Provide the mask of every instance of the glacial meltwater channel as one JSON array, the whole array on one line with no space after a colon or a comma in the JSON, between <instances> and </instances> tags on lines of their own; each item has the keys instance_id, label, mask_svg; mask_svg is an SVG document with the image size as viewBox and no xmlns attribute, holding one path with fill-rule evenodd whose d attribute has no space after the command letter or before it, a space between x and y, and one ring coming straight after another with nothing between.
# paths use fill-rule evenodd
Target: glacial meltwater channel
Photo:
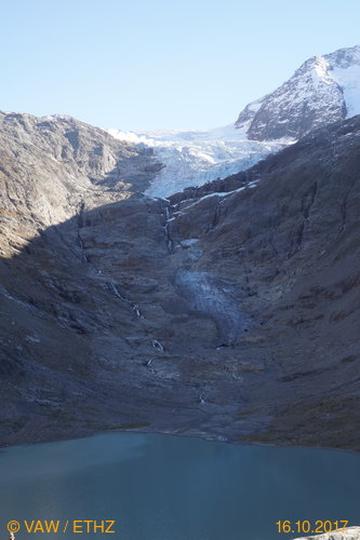
<instances>
[{"instance_id":1,"label":"glacial meltwater channel","mask_svg":"<svg viewBox=\"0 0 360 540\"><path fill-rule=\"evenodd\" d=\"M80 440L9 448L0 450L0 538L6 538L6 522L14 518L23 525L16 539L43 537L47 539L77 537L70 534L72 519L116 520L116 533L109 537L121 540L264 540L288 538L277 533L275 522L279 520L334 520L347 519L352 524L360 524L360 454L314 449L243 446L183 437L125 433L98 436ZM62 528L68 519L70 524L66 534L27 535L23 529L24 519L60 519ZM105 538L110 536L89 534L81 538ZM292 533L289 537L304 536Z\"/></svg>"}]
</instances>

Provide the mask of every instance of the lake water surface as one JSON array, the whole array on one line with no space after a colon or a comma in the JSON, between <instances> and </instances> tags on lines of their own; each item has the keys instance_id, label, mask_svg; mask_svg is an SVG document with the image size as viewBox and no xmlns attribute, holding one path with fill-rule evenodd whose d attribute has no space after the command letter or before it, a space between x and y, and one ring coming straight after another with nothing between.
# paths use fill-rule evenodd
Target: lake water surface
<instances>
[{"instance_id":1,"label":"lake water surface","mask_svg":"<svg viewBox=\"0 0 360 540\"><path fill-rule=\"evenodd\" d=\"M275 522L280 519L348 519L353 524L360 524L360 454L314 449L244 446L164 435L123 433L97 436L85 439L4 449L0 451L0 538L6 538L5 525L8 520L55 519L113 519L117 521L116 534L111 536L98 534L96 538L115 538L121 540L265 540L288 538L276 532ZM49 538L74 537L70 534L53 535L31 535ZM31 538L26 533L20 533L16 539ZM95 535L76 535L77 538L94 538Z\"/></svg>"}]
</instances>

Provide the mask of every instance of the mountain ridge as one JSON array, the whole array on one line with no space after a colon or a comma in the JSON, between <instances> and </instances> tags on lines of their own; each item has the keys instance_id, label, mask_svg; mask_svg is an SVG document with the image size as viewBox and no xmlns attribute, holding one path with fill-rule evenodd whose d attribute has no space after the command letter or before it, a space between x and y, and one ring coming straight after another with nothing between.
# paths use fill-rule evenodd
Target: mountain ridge
<instances>
[{"instance_id":1,"label":"mountain ridge","mask_svg":"<svg viewBox=\"0 0 360 540\"><path fill-rule=\"evenodd\" d=\"M349 48L344 48L322 56L314 56L305 61L295 72L292 76L275 90L262 98L246 106L239 116L235 124L237 128L245 131L251 140L274 140L285 137L299 139L313 129L360 113L360 45Z\"/></svg>"}]
</instances>

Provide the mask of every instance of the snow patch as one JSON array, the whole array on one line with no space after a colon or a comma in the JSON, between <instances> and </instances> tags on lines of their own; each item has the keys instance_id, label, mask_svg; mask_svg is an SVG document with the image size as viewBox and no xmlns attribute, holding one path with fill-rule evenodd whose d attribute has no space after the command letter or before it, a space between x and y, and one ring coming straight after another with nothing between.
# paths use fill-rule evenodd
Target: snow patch
<instances>
[{"instance_id":1,"label":"snow patch","mask_svg":"<svg viewBox=\"0 0 360 540\"><path fill-rule=\"evenodd\" d=\"M347 117L351 117L360 113L360 64L355 64L345 68L336 68L331 71L332 78L339 84L343 91L345 101L347 109Z\"/></svg>"},{"instance_id":2,"label":"snow patch","mask_svg":"<svg viewBox=\"0 0 360 540\"><path fill-rule=\"evenodd\" d=\"M235 193L243 191L247 189L251 189L255 188L259 181L257 180L255 181L250 182L244 186L241 187L227 192L212 192L200 198L193 203L190 204L185 207L186 210L197 205L198 204L202 201L209 198L216 197L223 198Z\"/></svg>"}]
</instances>

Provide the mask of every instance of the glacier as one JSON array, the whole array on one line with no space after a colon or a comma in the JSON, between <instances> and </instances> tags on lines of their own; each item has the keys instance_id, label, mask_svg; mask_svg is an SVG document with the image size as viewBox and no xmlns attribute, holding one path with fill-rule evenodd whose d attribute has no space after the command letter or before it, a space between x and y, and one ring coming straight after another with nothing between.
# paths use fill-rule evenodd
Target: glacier
<instances>
[{"instance_id":1,"label":"glacier","mask_svg":"<svg viewBox=\"0 0 360 540\"><path fill-rule=\"evenodd\" d=\"M169 130L147 131L123 131L115 129L108 129L109 133L116 138L121 140L144 145L153 149L155 155L163 165L162 169L145 193L151 197L165 197L182 190L187 187L194 187L219 178L223 178L250 167L270 154L281 149L290 142L286 140L268 141L251 141L247 137L244 129L237 129L233 124L224 127L207 130Z\"/></svg>"}]
</instances>

